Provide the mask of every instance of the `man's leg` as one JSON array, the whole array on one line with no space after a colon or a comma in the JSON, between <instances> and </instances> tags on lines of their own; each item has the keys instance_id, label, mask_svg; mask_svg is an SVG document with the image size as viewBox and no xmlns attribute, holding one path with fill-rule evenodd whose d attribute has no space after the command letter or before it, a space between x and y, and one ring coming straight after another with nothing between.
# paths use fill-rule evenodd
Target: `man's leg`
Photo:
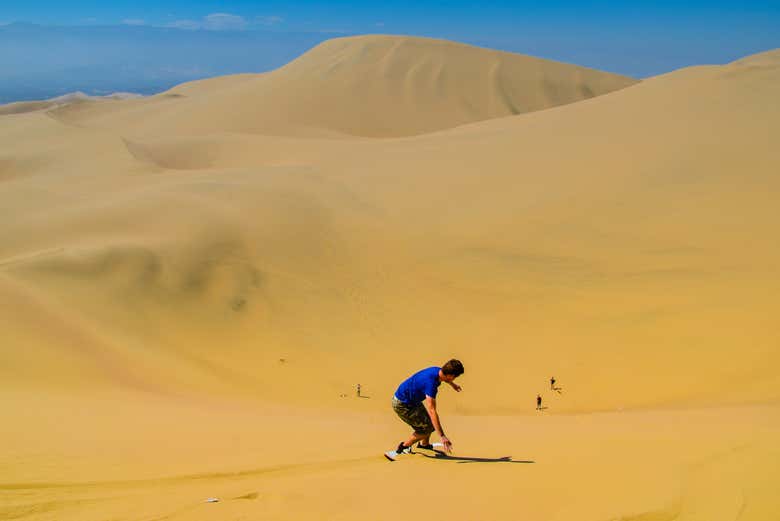
<instances>
[{"instance_id":1,"label":"man's leg","mask_svg":"<svg viewBox=\"0 0 780 521\"><path fill-rule=\"evenodd\" d=\"M430 446L430 436L435 430L430 415L426 409L421 404L414 409L415 422L414 427L417 440L419 441L419 446Z\"/></svg>"},{"instance_id":2,"label":"man's leg","mask_svg":"<svg viewBox=\"0 0 780 521\"><path fill-rule=\"evenodd\" d=\"M425 441L424 445L428 445L430 436L434 429L432 422L427 412L421 404L411 408L401 405L394 397L394 409L400 418L415 430L410 437L399 445L397 452L410 448L415 443L421 440Z\"/></svg>"},{"instance_id":3,"label":"man's leg","mask_svg":"<svg viewBox=\"0 0 780 521\"><path fill-rule=\"evenodd\" d=\"M425 434L413 432L410 438L403 442L403 447L410 447L416 442L420 440L424 440L429 438L431 434ZM426 444L428 443L423 443Z\"/></svg>"}]
</instances>

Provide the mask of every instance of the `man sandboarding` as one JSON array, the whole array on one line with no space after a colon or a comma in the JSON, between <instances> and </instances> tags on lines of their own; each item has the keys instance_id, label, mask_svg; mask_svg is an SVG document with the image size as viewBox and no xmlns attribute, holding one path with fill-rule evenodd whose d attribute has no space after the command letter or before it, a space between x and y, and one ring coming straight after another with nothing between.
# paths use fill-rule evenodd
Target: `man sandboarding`
<instances>
[{"instance_id":1,"label":"man sandboarding","mask_svg":"<svg viewBox=\"0 0 780 521\"><path fill-rule=\"evenodd\" d=\"M397 415L414 430L409 439L400 443L396 449L385 453L385 457L394 462L399 454L411 452L411 446L418 441L418 448L431 450L435 447L430 442L430 434L436 430L441 439L441 444L446 452L451 452L452 442L445 436L436 408L436 398L440 382L446 382L457 392L461 392L461 387L453 382L456 378L464 373L463 364L458 360L452 359L441 367L429 367L414 374L401 383L392 399L392 406Z\"/></svg>"}]
</instances>

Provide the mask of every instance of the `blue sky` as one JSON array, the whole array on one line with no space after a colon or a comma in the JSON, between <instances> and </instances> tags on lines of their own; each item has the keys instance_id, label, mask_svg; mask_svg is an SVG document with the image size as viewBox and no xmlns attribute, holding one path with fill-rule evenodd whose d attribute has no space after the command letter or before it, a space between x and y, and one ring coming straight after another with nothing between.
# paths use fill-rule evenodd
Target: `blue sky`
<instances>
[{"instance_id":1,"label":"blue sky","mask_svg":"<svg viewBox=\"0 0 780 521\"><path fill-rule=\"evenodd\" d=\"M780 1L677 1L663 0L652 2L634 1L564 0L526 1L485 0L479 3L471 1L418 1L406 0L380 3L343 0L306 0L293 2L238 0L77 0L69 2L58 0L4 2L0 10L0 23L22 21L52 25L103 25L138 24L196 29L223 30L308 31L337 34L376 33L409 34L447 38L467 42L476 42L517 52L551 49L548 53L576 56L578 47L583 53L604 53L604 63L609 63L612 55L619 56L635 49L654 45L658 47L656 62L672 48L695 57L716 62L721 55L728 59L747 51L780 46Z\"/></svg>"},{"instance_id":2,"label":"blue sky","mask_svg":"<svg viewBox=\"0 0 780 521\"><path fill-rule=\"evenodd\" d=\"M397 32L450 32L468 37L483 37L497 33L507 37L518 28L541 25L551 31L612 29L620 32L630 28L649 29L669 26L676 31L682 23L693 28L728 29L734 24L777 28L780 24L780 1L757 1L735 2L690 0L685 2L664 0L652 2L638 0L625 2L584 0L508 1L486 0L479 3L471 1L398 1L381 3L340 0L307 0L294 2L237 0L227 1L201 0L85 0L66 2L59 0L31 0L17 2L4 2L0 10L0 22L25 21L44 24L66 25L140 23L164 25L188 22L207 25L209 15L225 14L236 18L223 18L223 28L246 28L275 26L292 30L340 30L348 32L367 32L381 26Z\"/></svg>"},{"instance_id":3,"label":"blue sky","mask_svg":"<svg viewBox=\"0 0 780 521\"><path fill-rule=\"evenodd\" d=\"M229 72L259 71L278 66L317 43L333 36L372 33L416 35L450 39L487 47L542 57L643 78L693 64L723 63L764 50L780 47L780 0L735 2L691 0L687 1L625 2L588 0L504 1L400 1L380 3L343 0L307 0L295 2L235 0L73 0L30 0L0 4L0 80L8 80L19 88L36 88L49 77L40 74L57 69L64 90L68 74L82 74L88 65L90 75L111 74L110 67L134 63L134 74L160 75L177 67L190 73L166 76L167 83ZM79 34L60 30L47 36L49 52L44 52L33 30L26 41L20 34L2 39L11 22L27 22L52 27L65 27ZM157 37L165 52L151 62L148 56ZM188 53L184 42L201 49L200 62ZM69 49L66 58L50 52L61 44ZM96 49L95 36L84 28L100 29L100 49ZM173 36L158 34L161 27L182 31ZM70 59L83 69L68 68ZM127 32L131 28L145 28L147 32ZM149 62L149 70L141 70L140 62ZM149 40L133 45L128 39ZM106 40L113 31L115 40Z\"/></svg>"}]
</instances>

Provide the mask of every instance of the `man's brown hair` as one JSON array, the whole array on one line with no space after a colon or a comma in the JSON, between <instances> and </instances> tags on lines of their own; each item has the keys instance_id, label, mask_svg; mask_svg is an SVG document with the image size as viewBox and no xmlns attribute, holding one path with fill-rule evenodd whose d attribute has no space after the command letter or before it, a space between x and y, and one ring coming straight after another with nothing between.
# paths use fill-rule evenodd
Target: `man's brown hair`
<instances>
[{"instance_id":1,"label":"man's brown hair","mask_svg":"<svg viewBox=\"0 0 780 521\"><path fill-rule=\"evenodd\" d=\"M464 373L464 369L463 365L459 360L455 359L451 359L443 365L441 369L443 374L448 375L460 376Z\"/></svg>"}]
</instances>

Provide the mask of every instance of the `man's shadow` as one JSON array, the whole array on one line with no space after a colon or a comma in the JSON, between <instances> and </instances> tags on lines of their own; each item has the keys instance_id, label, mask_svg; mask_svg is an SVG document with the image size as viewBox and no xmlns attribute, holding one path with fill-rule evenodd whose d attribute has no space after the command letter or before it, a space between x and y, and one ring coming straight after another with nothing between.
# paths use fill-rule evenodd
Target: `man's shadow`
<instances>
[{"instance_id":1,"label":"man's shadow","mask_svg":"<svg viewBox=\"0 0 780 521\"><path fill-rule=\"evenodd\" d=\"M484 463L521 463L526 464L535 463L535 461L529 460L513 460L510 455L498 458L466 457L467 456L453 456L438 450L434 450L435 455L431 455L421 452L415 452L415 454L420 454L431 459L456 461L458 463L473 463L477 462Z\"/></svg>"},{"instance_id":2,"label":"man's shadow","mask_svg":"<svg viewBox=\"0 0 780 521\"><path fill-rule=\"evenodd\" d=\"M562 387L553 387L552 390L558 392L560 395L562 392Z\"/></svg>"}]
</instances>

